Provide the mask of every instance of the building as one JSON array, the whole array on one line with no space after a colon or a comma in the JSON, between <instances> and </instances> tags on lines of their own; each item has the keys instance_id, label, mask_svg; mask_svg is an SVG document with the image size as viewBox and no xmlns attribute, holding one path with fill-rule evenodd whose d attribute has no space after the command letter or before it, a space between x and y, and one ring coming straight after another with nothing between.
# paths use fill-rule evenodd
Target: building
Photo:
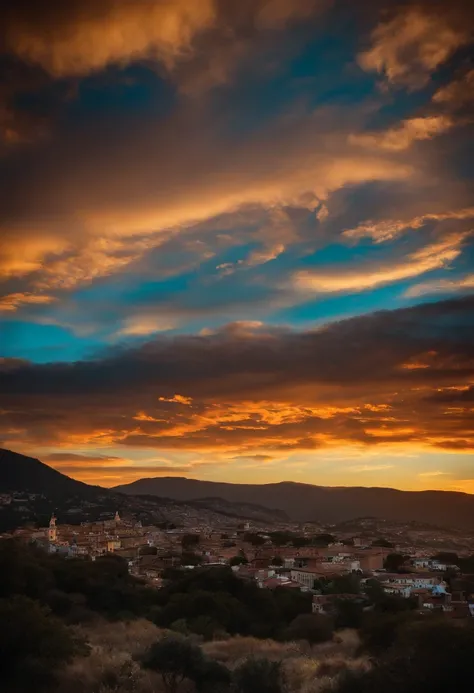
<instances>
[{"instance_id":1,"label":"building","mask_svg":"<svg viewBox=\"0 0 474 693\"><path fill-rule=\"evenodd\" d=\"M431 575L428 573L381 573L376 576L381 583L383 587L398 586L404 587L419 588L432 587L441 582L438 575Z\"/></svg>"},{"instance_id":2,"label":"building","mask_svg":"<svg viewBox=\"0 0 474 693\"><path fill-rule=\"evenodd\" d=\"M54 514L54 512L50 519L48 533L48 538L49 542L54 543L56 542L57 538L57 533L56 518Z\"/></svg>"},{"instance_id":3,"label":"building","mask_svg":"<svg viewBox=\"0 0 474 693\"><path fill-rule=\"evenodd\" d=\"M315 568L293 568L290 572L290 579L298 583L303 587L307 589L313 589L315 580L331 576L329 573L323 570Z\"/></svg>"}]
</instances>

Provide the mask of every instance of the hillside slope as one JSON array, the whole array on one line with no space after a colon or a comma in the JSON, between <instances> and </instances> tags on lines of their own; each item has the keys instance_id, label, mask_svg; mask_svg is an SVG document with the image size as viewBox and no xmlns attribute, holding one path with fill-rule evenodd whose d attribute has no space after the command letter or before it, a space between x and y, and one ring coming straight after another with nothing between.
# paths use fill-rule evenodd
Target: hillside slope
<instances>
[{"instance_id":1,"label":"hillside slope","mask_svg":"<svg viewBox=\"0 0 474 693\"><path fill-rule=\"evenodd\" d=\"M36 459L5 449L0 449L0 492L5 493L19 490L30 493L45 494L52 498L64 496L76 496L82 498L91 498L104 494L104 489L97 486L92 486L73 479L61 473Z\"/></svg>"},{"instance_id":2,"label":"hillside slope","mask_svg":"<svg viewBox=\"0 0 474 693\"><path fill-rule=\"evenodd\" d=\"M413 520L438 525L474 528L474 495L457 492L431 491L412 492L386 488L340 487L326 487L290 482L267 484L237 484L203 481L178 477L159 477L139 480L130 484L116 487L117 491L134 494L141 493L165 496L179 500L192 500L212 496L236 503L254 503L283 511L292 519L304 521L314 520L326 523L334 523L366 515L401 521Z\"/></svg>"}]
</instances>

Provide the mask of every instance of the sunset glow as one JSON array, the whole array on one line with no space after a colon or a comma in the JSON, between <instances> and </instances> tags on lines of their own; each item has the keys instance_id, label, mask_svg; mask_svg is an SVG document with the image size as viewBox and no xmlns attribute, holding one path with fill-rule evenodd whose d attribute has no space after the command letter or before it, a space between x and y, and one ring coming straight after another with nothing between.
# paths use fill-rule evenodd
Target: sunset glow
<instances>
[{"instance_id":1,"label":"sunset glow","mask_svg":"<svg viewBox=\"0 0 474 693\"><path fill-rule=\"evenodd\" d=\"M263 483L284 480L330 485L459 490L474 493L474 204L473 170L474 75L471 54L473 11L461 2L334 2L330 0L134 0L47 2L36 0L0 9L3 85L0 96L0 446L37 457L71 477L109 487L150 476L181 476L220 481Z\"/></svg>"}]
</instances>

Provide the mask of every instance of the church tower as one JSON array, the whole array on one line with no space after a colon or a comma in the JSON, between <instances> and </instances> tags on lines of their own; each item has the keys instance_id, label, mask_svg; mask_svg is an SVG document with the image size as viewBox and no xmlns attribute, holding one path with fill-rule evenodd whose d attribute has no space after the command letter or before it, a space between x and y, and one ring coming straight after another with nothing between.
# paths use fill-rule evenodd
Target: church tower
<instances>
[{"instance_id":1,"label":"church tower","mask_svg":"<svg viewBox=\"0 0 474 693\"><path fill-rule=\"evenodd\" d=\"M55 542L57 538L57 535L56 518L53 512L50 520L48 532L48 538L50 542Z\"/></svg>"},{"instance_id":2,"label":"church tower","mask_svg":"<svg viewBox=\"0 0 474 693\"><path fill-rule=\"evenodd\" d=\"M121 522L121 519L118 511L116 511L114 519L115 523L117 523L117 524Z\"/></svg>"}]
</instances>

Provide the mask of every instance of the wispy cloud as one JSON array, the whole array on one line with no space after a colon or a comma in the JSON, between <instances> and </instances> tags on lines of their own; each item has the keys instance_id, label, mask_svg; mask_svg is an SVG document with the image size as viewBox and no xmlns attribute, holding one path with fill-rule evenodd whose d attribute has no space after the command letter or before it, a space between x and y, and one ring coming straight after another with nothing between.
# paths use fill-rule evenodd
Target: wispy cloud
<instances>
[{"instance_id":1,"label":"wispy cloud","mask_svg":"<svg viewBox=\"0 0 474 693\"><path fill-rule=\"evenodd\" d=\"M410 147L413 142L430 139L448 131L454 126L455 122L450 116L444 115L436 115L413 118L403 121L396 127L384 131L369 133L353 134L349 136L349 142L355 145L372 148L378 148L389 151L401 151Z\"/></svg>"},{"instance_id":2,"label":"wispy cloud","mask_svg":"<svg viewBox=\"0 0 474 693\"><path fill-rule=\"evenodd\" d=\"M419 477L432 477L443 476L448 474L448 472L438 470L434 470L434 471L423 472L418 474Z\"/></svg>"},{"instance_id":3,"label":"wispy cloud","mask_svg":"<svg viewBox=\"0 0 474 693\"><path fill-rule=\"evenodd\" d=\"M392 469L395 467L391 464L366 464L364 465L353 466L346 468L350 471L358 473L377 471Z\"/></svg>"},{"instance_id":4,"label":"wispy cloud","mask_svg":"<svg viewBox=\"0 0 474 693\"><path fill-rule=\"evenodd\" d=\"M441 241L428 245L420 249L404 258L389 260L376 266L371 266L352 268L345 267L343 272L338 273L336 269L310 270L297 272L294 277L295 286L299 289L305 291L309 290L318 293L349 292L363 291L381 285L409 279L439 268L445 267L461 254L461 244L466 236L462 234L454 234Z\"/></svg>"},{"instance_id":5,"label":"wispy cloud","mask_svg":"<svg viewBox=\"0 0 474 693\"><path fill-rule=\"evenodd\" d=\"M413 285L405 291L404 296L408 298L419 297L425 295L433 295L439 293L451 293L463 291L469 291L474 290L474 275L468 275L463 277L459 277L455 279L440 279Z\"/></svg>"}]
</instances>

